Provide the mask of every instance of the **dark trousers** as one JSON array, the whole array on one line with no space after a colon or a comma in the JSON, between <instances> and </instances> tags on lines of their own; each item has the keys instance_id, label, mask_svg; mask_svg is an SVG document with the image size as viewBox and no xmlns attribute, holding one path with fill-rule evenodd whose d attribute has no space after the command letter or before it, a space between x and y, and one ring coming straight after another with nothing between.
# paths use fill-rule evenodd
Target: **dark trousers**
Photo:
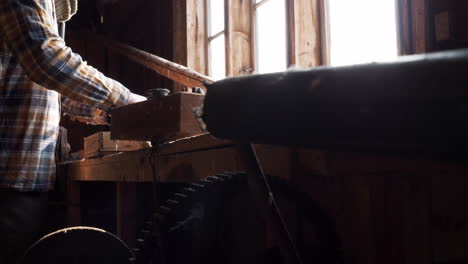
<instances>
[{"instance_id":1,"label":"dark trousers","mask_svg":"<svg viewBox=\"0 0 468 264\"><path fill-rule=\"evenodd\" d=\"M46 215L47 205L47 193L29 192L20 192L4 188L0 188L0 264L14 264L21 258L27 248L38 239L41 233Z\"/></svg>"}]
</instances>

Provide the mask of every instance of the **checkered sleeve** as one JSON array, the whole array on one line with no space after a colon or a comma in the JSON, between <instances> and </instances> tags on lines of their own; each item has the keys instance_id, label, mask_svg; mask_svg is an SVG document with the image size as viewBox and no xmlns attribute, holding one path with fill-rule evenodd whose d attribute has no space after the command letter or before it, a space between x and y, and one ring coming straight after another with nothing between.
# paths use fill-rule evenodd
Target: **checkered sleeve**
<instances>
[{"instance_id":1,"label":"checkered sleeve","mask_svg":"<svg viewBox=\"0 0 468 264\"><path fill-rule=\"evenodd\" d=\"M61 95L61 106L62 112L70 116L70 119L75 120L89 124L96 125L110 125L110 118L108 113L99 109L92 107L87 104L80 103Z\"/></svg>"},{"instance_id":2,"label":"checkered sleeve","mask_svg":"<svg viewBox=\"0 0 468 264\"><path fill-rule=\"evenodd\" d=\"M55 20L39 0L0 0L0 37L3 38L25 72L32 81L42 86L56 91L70 99L107 112L113 107L127 104L131 93L120 83L105 76L82 60L80 56L74 53L57 34Z\"/></svg>"}]
</instances>

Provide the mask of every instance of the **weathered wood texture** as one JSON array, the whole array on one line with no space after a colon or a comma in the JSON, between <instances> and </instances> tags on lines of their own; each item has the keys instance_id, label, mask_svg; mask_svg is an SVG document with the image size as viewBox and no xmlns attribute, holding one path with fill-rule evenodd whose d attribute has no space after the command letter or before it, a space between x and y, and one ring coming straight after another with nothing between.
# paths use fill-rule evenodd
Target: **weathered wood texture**
<instances>
[{"instance_id":1,"label":"weathered wood texture","mask_svg":"<svg viewBox=\"0 0 468 264\"><path fill-rule=\"evenodd\" d=\"M114 154L99 158L91 159L70 163L65 165L68 169L69 176L76 181L101 181L134 182L151 182L153 179L153 168L159 170L160 181L176 182L193 181L213 174L225 172L223 170L237 171L241 169L237 154L233 148L231 142L217 139L208 134L187 138L165 143L160 146L159 152L161 159L157 161L157 154L156 150L150 148L137 151Z\"/></svg>"},{"instance_id":2,"label":"weathered wood texture","mask_svg":"<svg viewBox=\"0 0 468 264\"><path fill-rule=\"evenodd\" d=\"M252 49L253 45L252 40L252 5L251 1L235 0L226 1L227 19L228 19L227 26L227 43L226 47L227 55L227 76L239 76L249 74L252 72L253 64L253 56Z\"/></svg>"},{"instance_id":3,"label":"weathered wood texture","mask_svg":"<svg viewBox=\"0 0 468 264\"><path fill-rule=\"evenodd\" d=\"M321 11L320 7L322 0L293 0L293 10L294 23L292 28L294 39L294 65L302 67L314 67L323 64L322 56L321 25Z\"/></svg>"},{"instance_id":4,"label":"weathered wood texture","mask_svg":"<svg viewBox=\"0 0 468 264\"><path fill-rule=\"evenodd\" d=\"M399 25L400 53L404 55L423 53L430 51L430 46L428 42L429 35L428 20L428 0L397 0L398 9Z\"/></svg>"},{"instance_id":5,"label":"weathered wood texture","mask_svg":"<svg viewBox=\"0 0 468 264\"><path fill-rule=\"evenodd\" d=\"M165 97L155 98L150 100L113 109L112 114L111 135L112 139L135 140L150 140L154 138L165 139L185 137L204 133L200 123L196 117L196 111L200 109L203 102L204 96L200 94L190 93L176 93Z\"/></svg>"},{"instance_id":6,"label":"weathered wood texture","mask_svg":"<svg viewBox=\"0 0 468 264\"><path fill-rule=\"evenodd\" d=\"M104 41L109 49L135 62L140 65L144 66L178 83L190 87L203 87L205 82L211 83L214 81L209 77L205 76L179 64L174 63L150 53L135 48L124 44L109 40Z\"/></svg>"},{"instance_id":7,"label":"weathered wood texture","mask_svg":"<svg viewBox=\"0 0 468 264\"><path fill-rule=\"evenodd\" d=\"M110 136L110 132L99 132L84 139L84 158L88 158L105 155L117 152L128 151L133 151L141 149L150 147L150 144L144 141L113 140L111 140Z\"/></svg>"},{"instance_id":8,"label":"weathered wood texture","mask_svg":"<svg viewBox=\"0 0 468 264\"><path fill-rule=\"evenodd\" d=\"M206 29L207 29L205 13L205 0L177 0L173 2L173 24L174 62L186 66L191 69L202 74L207 74L207 34Z\"/></svg>"}]
</instances>

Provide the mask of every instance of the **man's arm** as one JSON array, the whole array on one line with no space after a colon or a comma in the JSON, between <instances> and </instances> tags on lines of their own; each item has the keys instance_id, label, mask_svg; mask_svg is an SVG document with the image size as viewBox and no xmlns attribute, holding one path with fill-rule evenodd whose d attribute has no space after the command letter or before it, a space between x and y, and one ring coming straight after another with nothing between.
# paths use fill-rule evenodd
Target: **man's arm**
<instances>
[{"instance_id":1,"label":"man's arm","mask_svg":"<svg viewBox=\"0 0 468 264\"><path fill-rule=\"evenodd\" d=\"M94 107L89 106L89 105L77 102L64 96L61 96L61 109L63 113L69 115L71 120L75 120L89 124L94 125L110 125L109 114L106 112L101 110Z\"/></svg>"},{"instance_id":2,"label":"man's arm","mask_svg":"<svg viewBox=\"0 0 468 264\"><path fill-rule=\"evenodd\" d=\"M106 77L97 70L83 62L80 56L74 53L57 34L53 20L39 0L0 0L0 37L4 39L28 77L37 84L56 91L70 99L107 112L112 107L143 100L144 99L131 94L130 91L118 82Z\"/></svg>"}]
</instances>

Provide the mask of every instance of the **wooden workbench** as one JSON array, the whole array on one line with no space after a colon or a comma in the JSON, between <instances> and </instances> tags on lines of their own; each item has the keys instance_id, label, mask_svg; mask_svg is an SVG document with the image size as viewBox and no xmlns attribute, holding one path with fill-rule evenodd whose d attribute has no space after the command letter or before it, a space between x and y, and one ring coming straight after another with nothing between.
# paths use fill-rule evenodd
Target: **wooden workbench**
<instances>
[{"instance_id":1,"label":"wooden workbench","mask_svg":"<svg viewBox=\"0 0 468 264\"><path fill-rule=\"evenodd\" d=\"M82 214L80 184L84 182L104 182L115 183L115 201L116 215L115 224L116 228L115 233L130 246L134 246L136 236L137 220L136 216L137 188L138 183L152 182L155 177L161 182L181 183L186 182L193 182L211 175L228 171L238 171L242 169L241 162L232 142L218 139L208 134L205 134L165 143L160 146L158 151L155 147L127 152L121 152L100 157L70 162L63 164L62 168L66 173L69 180L68 197L68 218L69 225L81 225Z\"/></svg>"},{"instance_id":2,"label":"wooden workbench","mask_svg":"<svg viewBox=\"0 0 468 264\"><path fill-rule=\"evenodd\" d=\"M102 181L125 182L151 182L153 179L153 173L157 172L159 180L163 182L181 182L194 181L218 173L229 171L235 171L241 169L239 158L234 148L232 142L218 139L208 134L181 139L166 143L160 146L159 151L154 148L147 148L136 151L122 152L101 157L71 162L66 164L69 177L75 181ZM211 166L206 166L208 162Z\"/></svg>"}]
</instances>

